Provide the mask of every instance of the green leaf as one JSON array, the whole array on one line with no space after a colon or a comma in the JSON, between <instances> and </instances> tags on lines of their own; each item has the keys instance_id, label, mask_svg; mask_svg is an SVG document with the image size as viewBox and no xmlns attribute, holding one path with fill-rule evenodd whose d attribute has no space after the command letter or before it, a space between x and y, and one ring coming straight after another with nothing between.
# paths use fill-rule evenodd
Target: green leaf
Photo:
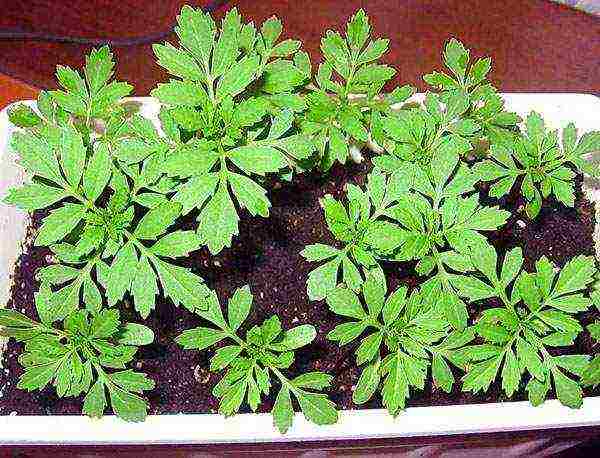
<instances>
[{"instance_id":1,"label":"green leaf","mask_svg":"<svg viewBox=\"0 0 600 458\"><path fill-rule=\"evenodd\" d=\"M210 371L218 371L223 369L227 367L234 360L239 356L242 351L242 347L238 345L229 345L231 346L220 347L215 353L215 355L211 358L210 367Z\"/></svg>"},{"instance_id":2,"label":"green leaf","mask_svg":"<svg viewBox=\"0 0 600 458\"><path fill-rule=\"evenodd\" d=\"M503 285L508 285L518 274L522 266L523 262L523 258L522 251L520 247L516 247L509 251L506 255L503 262L501 274L500 279Z\"/></svg>"},{"instance_id":3,"label":"green leaf","mask_svg":"<svg viewBox=\"0 0 600 458\"><path fill-rule=\"evenodd\" d=\"M311 343L316 336L316 330L314 326L307 324L292 328L284 332L282 339L274 345L272 345L272 348L277 348L278 351L294 350L305 346Z\"/></svg>"},{"instance_id":4,"label":"green leaf","mask_svg":"<svg viewBox=\"0 0 600 458\"><path fill-rule=\"evenodd\" d=\"M362 124L360 120L356 115L357 114L347 111L342 111L339 115L339 121L342 129L355 139L362 141L367 142L369 138L366 128Z\"/></svg>"},{"instance_id":5,"label":"green leaf","mask_svg":"<svg viewBox=\"0 0 600 458\"><path fill-rule=\"evenodd\" d=\"M259 58L255 55L249 55L251 56L246 56L232 66L223 76L217 84L216 95L218 99L222 99L227 96L233 97L244 91L249 84L254 80L256 72L259 68Z\"/></svg>"},{"instance_id":6,"label":"green leaf","mask_svg":"<svg viewBox=\"0 0 600 458\"><path fill-rule=\"evenodd\" d=\"M83 413L92 418L100 418L103 414L107 404L104 384L101 380L97 380L85 396L83 406Z\"/></svg>"},{"instance_id":7,"label":"green leaf","mask_svg":"<svg viewBox=\"0 0 600 458\"><path fill-rule=\"evenodd\" d=\"M334 403L327 398L326 395L318 393L312 393L301 391L296 391L295 394L301 409L306 419L318 425L336 424L338 416Z\"/></svg>"},{"instance_id":8,"label":"green leaf","mask_svg":"<svg viewBox=\"0 0 600 458\"><path fill-rule=\"evenodd\" d=\"M193 329L186 330L174 340L185 349L192 349L203 350L213 345L227 337L227 335L222 331L209 328L198 327Z\"/></svg>"},{"instance_id":9,"label":"green leaf","mask_svg":"<svg viewBox=\"0 0 600 458\"><path fill-rule=\"evenodd\" d=\"M91 201L95 201L103 192L111 176L112 170L112 166L110 152L106 144L99 142L94 145L93 153L88 162L83 175L83 189L85 194Z\"/></svg>"},{"instance_id":10,"label":"green leaf","mask_svg":"<svg viewBox=\"0 0 600 458\"><path fill-rule=\"evenodd\" d=\"M195 207L201 208L208 197L212 195L219 180L218 174L207 174L192 178L186 183L179 187L178 192L173 196L172 201L182 203L182 214L185 215L189 213Z\"/></svg>"},{"instance_id":11,"label":"green leaf","mask_svg":"<svg viewBox=\"0 0 600 458\"><path fill-rule=\"evenodd\" d=\"M91 324L91 337L100 338L108 338L115 334L118 329L119 323L119 312L115 309L105 309L96 315L94 315Z\"/></svg>"},{"instance_id":12,"label":"green leaf","mask_svg":"<svg viewBox=\"0 0 600 458\"><path fill-rule=\"evenodd\" d=\"M69 203L53 211L44 219L35 241L35 246L47 246L53 243L61 240L73 230L79 223L84 216L87 210L85 206L78 204L71 204Z\"/></svg>"},{"instance_id":13,"label":"green leaf","mask_svg":"<svg viewBox=\"0 0 600 458\"><path fill-rule=\"evenodd\" d=\"M119 335L118 342L125 345L141 346L151 344L154 340L154 332L149 328L143 325L135 323L127 323L124 328L120 331Z\"/></svg>"},{"instance_id":14,"label":"green leaf","mask_svg":"<svg viewBox=\"0 0 600 458\"><path fill-rule=\"evenodd\" d=\"M596 355L591 361L582 376L581 380L584 385L588 386L592 385L593 386L597 386L600 382L600 355Z\"/></svg>"},{"instance_id":15,"label":"green leaf","mask_svg":"<svg viewBox=\"0 0 600 458\"><path fill-rule=\"evenodd\" d=\"M0 308L0 326L11 327L26 328L30 328L34 327L38 324L25 315L14 310L9 309L5 308Z\"/></svg>"},{"instance_id":16,"label":"green leaf","mask_svg":"<svg viewBox=\"0 0 600 458\"><path fill-rule=\"evenodd\" d=\"M572 259L562 268L551 296L555 297L584 289L591 282L596 271L593 258L580 255Z\"/></svg>"},{"instance_id":17,"label":"green leaf","mask_svg":"<svg viewBox=\"0 0 600 458\"><path fill-rule=\"evenodd\" d=\"M203 72L193 58L185 52L174 47L168 43L166 45L154 44L152 47L154 52L158 59L157 63L168 71L168 72L185 80L198 81L202 81L204 78Z\"/></svg>"},{"instance_id":18,"label":"green leaf","mask_svg":"<svg viewBox=\"0 0 600 458\"><path fill-rule=\"evenodd\" d=\"M375 363L371 364L364 368L360 376L353 394L352 399L355 404L360 405L369 401L373 396L378 387L380 382L379 363Z\"/></svg>"},{"instance_id":19,"label":"green leaf","mask_svg":"<svg viewBox=\"0 0 600 458\"><path fill-rule=\"evenodd\" d=\"M227 314L230 328L234 332L238 329L248 316L252 305L253 298L249 286L245 286L241 288L238 288L228 302L228 310Z\"/></svg>"},{"instance_id":20,"label":"green leaf","mask_svg":"<svg viewBox=\"0 0 600 458\"><path fill-rule=\"evenodd\" d=\"M86 157L86 150L83 144L83 140L80 134L73 128L69 127L62 131L61 144L61 164L67 180L71 185L76 187L78 186L82 176Z\"/></svg>"},{"instance_id":21,"label":"green leaf","mask_svg":"<svg viewBox=\"0 0 600 458\"><path fill-rule=\"evenodd\" d=\"M159 256L174 258L187 256L192 252L200 249L202 245L202 241L194 231L176 231L167 234L158 240L155 244L150 247L151 252Z\"/></svg>"},{"instance_id":22,"label":"green leaf","mask_svg":"<svg viewBox=\"0 0 600 458\"><path fill-rule=\"evenodd\" d=\"M156 88L151 91L151 95L155 97L165 104L170 105L194 107L202 104L208 99L203 87L191 81L184 81L172 80L167 83L158 84Z\"/></svg>"},{"instance_id":23,"label":"green leaf","mask_svg":"<svg viewBox=\"0 0 600 458\"><path fill-rule=\"evenodd\" d=\"M404 409L405 401L409 393L408 382L405 371L401 354L400 352L396 352L391 357L387 366L387 375L385 379L382 391L382 403L391 415L396 416L403 407Z\"/></svg>"},{"instance_id":24,"label":"green leaf","mask_svg":"<svg viewBox=\"0 0 600 458\"><path fill-rule=\"evenodd\" d=\"M559 400L564 405L576 409L581 407L583 400L583 394L580 385L566 376L558 369L552 371L555 386L556 394Z\"/></svg>"},{"instance_id":25,"label":"green leaf","mask_svg":"<svg viewBox=\"0 0 600 458\"><path fill-rule=\"evenodd\" d=\"M363 286L363 293L369 312L369 316L376 318L379 314L384 306L386 289L384 284L374 275L369 274Z\"/></svg>"},{"instance_id":26,"label":"green leaf","mask_svg":"<svg viewBox=\"0 0 600 458\"><path fill-rule=\"evenodd\" d=\"M24 390L31 391L44 388L54 377L59 367L60 361L54 363L43 365L28 367L21 376L17 385L17 388Z\"/></svg>"},{"instance_id":27,"label":"green leaf","mask_svg":"<svg viewBox=\"0 0 600 458\"><path fill-rule=\"evenodd\" d=\"M130 287L135 274L138 262L137 254L133 243L127 243L117 253L111 265L106 283L106 295L109 306L115 305L118 301L122 299L125 293Z\"/></svg>"},{"instance_id":28,"label":"green leaf","mask_svg":"<svg viewBox=\"0 0 600 458\"><path fill-rule=\"evenodd\" d=\"M109 394L111 401L111 405L116 415L123 420L133 422L140 422L146 419L148 404L140 397L115 386L116 385L108 385L109 389Z\"/></svg>"},{"instance_id":29,"label":"green leaf","mask_svg":"<svg viewBox=\"0 0 600 458\"><path fill-rule=\"evenodd\" d=\"M22 103L21 103L8 109L8 113L9 121L18 127L24 128L33 127L39 125L42 121L38 115L28 106Z\"/></svg>"},{"instance_id":30,"label":"green leaf","mask_svg":"<svg viewBox=\"0 0 600 458\"><path fill-rule=\"evenodd\" d=\"M207 306L207 297L210 291L204 284L202 279L185 268L173 265L159 259L153 259L152 261L158 272L165 296L171 298L175 305L183 305L190 311L204 310Z\"/></svg>"},{"instance_id":31,"label":"green leaf","mask_svg":"<svg viewBox=\"0 0 600 458\"><path fill-rule=\"evenodd\" d=\"M129 137L122 139L115 144L113 151L114 156L125 163L130 164L139 163L145 159L155 151L155 146L147 143L141 139L136 137Z\"/></svg>"},{"instance_id":32,"label":"green leaf","mask_svg":"<svg viewBox=\"0 0 600 458\"><path fill-rule=\"evenodd\" d=\"M189 50L199 62L203 64L204 68L208 70L208 65L216 31L214 22L210 15L199 9L195 9L185 4L181 10L180 14L177 19L178 25L175 30L185 48Z\"/></svg>"},{"instance_id":33,"label":"green leaf","mask_svg":"<svg viewBox=\"0 0 600 458\"><path fill-rule=\"evenodd\" d=\"M451 392L454 381L454 377L451 371L449 366L443 358L437 354L435 354L432 360L432 375L435 385L443 390L444 392L449 393Z\"/></svg>"},{"instance_id":34,"label":"green leaf","mask_svg":"<svg viewBox=\"0 0 600 458\"><path fill-rule=\"evenodd\" d=\"M241 27L241 17L235 7L227 12L222 22L220 35L216 45L213 50L212 63L212 75L217 76L223 74L236 59L238 51L238 38Z\"/></svg>"},{"instance_id":35,"label":"green leaf","mask_svg":"<svg viewBox=\"0 0 600 458\"><path fill-rule=\"evenodd\" d=\"M303 250L299 253L308 261L322 261L333 257L339 255L339 250L330 246L318 243L317 244L309 245L305 246Z\"/></svg>"},{"instance_id":36,"label":"green leaf","mask_svg":"<svg viewBox=\"0 0 600 458\"><path fill-rule=\"evenodd\" d=\"M256 216L269 217L269 211L270 203L266 196L267 191L250 179L242 175L231 172L228 175L228 181L234 194L236 197L240 206L246 208L252 216Z\"/></svg>"},{"instance_id":37,"label":"green leaf","mask_svg":"<svg viewBox=\"0 0 600 458\"><path fill-rule=\"evenodd\" d=\"M219 185L216 192L202 211L199 217L198 235L206 242L211 254L217 254L225 247L230 247L233 235L238 234L238 224L239 218L228 191L224 185Z\"/></svg>"},{"instance_id":38,"label":"green leaf","mask_svg":"<svg viewBox=\"0 0 600 458\"><path fill-rule=\"evenodd\" d=\"M286 92L290 92L305 82L307 78L303 71L299 69L289 60L278 59L267 64L261 78L262 84L261 89L269 94L277 94Z\"/></svg>"},{"instance_id":39,"label":"green leaf","mask_svg":"<svg viewBox=\"0 0 600 458\"><path fill-rule=\"evenodd\" d=\"M311 301L325 299L330 291L334 290L337 284L338 270L341 262L339 258L335 258L310 272L307 281L307 293Z\"/></svg>"},{"instance_id":40,"label":"green leaf","mask_svg":"<svg viewBox=\"0 0 600 458\"><path fill-rule=\"evenodd\" d=\"M502 371L502 386L504 391L509 397L513 395L517 388L521 378L521 374L516 356L510 348L505 354L504 365Z\"/></svg>"},{"instance_id":41,"label":"green leaf","mask_svg":"<svg viewBox=\"0 0 600 458\"><path fill-rule=\"evenodd\" d=\"M267 146L242 146L229 151L228 154L229 157L235 165L247 173L252 173L260 175L271 172L276 172L287 166L287 162L283 154L273 147Z\"/></svg>"},{"instance_id":42,"label":"green leaf","mask_svg":"<svg viewBox=\"0 0 600 458\"><path fill-rule=\"evenodd\" d=\"M382 342L383 336L381 332L376 332L369 335L363 339L360 345L356 351L356 357L357 365L361 365L367 362L372 361L375 357L379 355L379 350Z\"/></svg>"},{"instance_id":43,"label":"green leaf","mask_svg":"<svg viewBox=\"0 0 600 458\"><path fill-rule=\"evenodd\" d=\"M10 148L18 153L20 160L20 164L29 172L58 183L62 183L62 178L60 173L57 159L50 145L45 141L33 135L20 132L15 132L10 139Z\"/></svg>"},{"instance_id":44,"label":"green leaf","mask_svg":"<svg viewBox=\"0 0 600 458\"><path fill-rule=\"evenodd\" d=\"M342 316L354 318L361 320L367 318L367 316L356 294L352 291L343 287L339 287L334 289L327 295L326 300L329 307L332 312Z\"/></svg>"},{"instance_id":45,"label":"green leaf","mask_svg":"<svg viewBox=\"0 0 600 458\"><path fill-rule=\"evenodd\" d=\"M41 183L34 182L18 188L9 189L7 196L3 199L5 203L16 206L23 210L31 211L47 207L67 197L68 196L63 189L45 185Z\"/></svg>"},{"instance_id":46,"label":"green leaf","mask_svg":"<svg viewBox=\"0 0 600 458\"><path fill-rule=\"evenodd\" d=\"M272 410L273 422L281 434L284 434L288 431L292 424L294 416L294 412L291 401L289 389L285 386L282 386L277 396L274 404Z\"/></svg>"},{"instance_id":47,"label":"green leaf","mask_svg":"<svg viewBox=\"0 0 600 458\"><path fill-rule=\"evenodd\" d=\"M175 221L180 214L182 209L182 205L176 202L166 202L154 208L145 214L138 224L134 232L135 236L140 239L155 239L166 231Z\"/></svg>"},{"instance_id":48,"label":"green leaf","mask_svg":"<svg viewBox=\"0 0 600 458\"><path fill-rule=\"evenodd\" d=\"M155 298L158 293L158 287L156 281L156 276L148 260L145 256L141 256L133 277L131 287L131 292L134 299L135 308L145 320L148 317L155 305Z\"/></svg>"},{"instance_id":49,"label":"green leaf","mask_svg":"<svg viewBox=\"0 0 600 458\"><path fill-rule=\"evenodd\" d=\"M309 373L304 373L296 377L290 382L296 387L303 388L316 389L318 390L326 388L330 385L333 378L331 375L320 372L307 372Z\"/></svg>"},{"instance_id":50,"label":"green leaf","mask_svg":"<svg viewBox=\"0 0 600 458\"><path fill-rule=\"evenodd\" d=\"M444 55L444 60L447 65L458 78L464 78L469 58L469 52L465 48L462 43L453 38L446 44Z\"/></svg>"},{"instance_id":51,"label":"green leaf","mask_svg":"<svg viewBox=\"0 0 600 458\"><path fill-rule=\"evenodd\" d=\"M93 49L87 57L86 55L84 73L89 86L92 93L96 93L100 88L104 86L111 77L113 72L114 64L113 57L108 46L104 46L98 49Z\"/></svg>"},{"instance_id":52,"label":"green leaf","mask_svg":"<svg viewBox=\"0 0 600 458\"><path fill-rule=\"evenodd\" d=\"M140 393L145 390L149 390L153 389L155 385L153 380L149 379L144 373L137 373L129 369L123 371L111 373L110 376L111 381L115 383L125 390Z\"/></svg>"},{"instance_id":53,"label":"green leaf","mask_svg":"<svg viewBox=\"0 0 600 458\"><path fill-rule=\"evenodd\" d=\"M398 317L406 304L406 299L407 287L401 287L392 293L387 299L383 308L383 315L384 323L388 325L394 322Z\"/></svg>"}]
</instances>

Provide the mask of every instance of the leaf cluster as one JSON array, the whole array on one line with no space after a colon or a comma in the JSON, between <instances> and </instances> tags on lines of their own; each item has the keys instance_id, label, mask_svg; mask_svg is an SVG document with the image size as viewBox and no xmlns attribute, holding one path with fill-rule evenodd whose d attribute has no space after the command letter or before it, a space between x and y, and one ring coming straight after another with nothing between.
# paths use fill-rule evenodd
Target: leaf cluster
<instances>
[{"instance_id":1,"label":"leaf cluster","mask_svg":"<svg viewBox=\"0 0 600 458\"><path fill-rule=\"evenodd\" d=\"M401 262L417 260L416 273L430 278L426 281L441 294L440 306L451 324L458 329L463 329L467 324L466 304L456 295L457 283L461 282L462 274L473 270L470 260L471 248L474 244L489 244L482 232L497 230L506 222L509 213L496 207L481 206L474 188L477 177L466 164L461 162L456 148L448 143L445 149L440 149L432 161L430 174L420 166L407 162L388 176L376 168L368 177L367 193L352 185L348 185L349 213L339 201L327 196L322 202L328 227L336 238L346 246L342 249L319 244L307 246L301 253L308 261L328 261L310 273L307 284L309 298L313 300L323 299L338 284L339 268L343 269L341 279L350 289L357 291L365 277L364 272L378 269L379 277L383 276L378 260Z\"/></svg>"},{"instance_id":2,"label":"leaf cluster","mask_svg":"<svg viewBox=\"0 0 600 458\"><path fill-rule=\"evenodd\" d=\"M468 361L462 353L462 347L472 341L475 335L471 328L453 331L451 325L438 306L436 293L427 285L408 294L406 286L399 288L386 297L385 280L370 274L361 289L362 302L357 294L345 286L339 286L327 296L327 303L331 312L352 320L338 325L328 334L328 338L344 346L359 338L360 342L355 351L356 363L362 370L353 395L353 401L359 405L368 402L377 390L381 391L383 405L394 417L403 409L412 389L422 390L430 372L435 385L446 392L450 392L455 382L449 363L464 369Z\"/></svg>"},{"instance_id":3,"label":"leaf cluster","mask_svg":"<svg viewBox=\"0 0 600 458\"><path fill-rule=\"evenodd\" d=\"M543 120L538 113L532 111L526 119L524 134L504 142L492 144L489 158L477 165L477 171L482 181L493 182L489 191L490 196L499 198L508 193L516 186L516 181L520 180L520 192L527 202L525 209L528 216L532 219L538 215L542 206L542 201L552 195L559 201L570 208L575 205L575 187L574 180L576 172L598 177L597 168L587 161L589 153L600 150L600 132L596 131L589 132L578 138L577 131L574 124L570 123L562 131L562 145L559 141L558 131L547 129Z\"/></svg>"},{"instance_id":4,"label":"leaf cluster","mask_svg":"<svg viewBox=\"0 0 600 458\"><path fill-rule=\"evenodd\" d=\"M439 91L441 101L449 105L452 99L461 99L466 107L460 127L468 132L474 144L481 140L493 142L512 137L521 118L514 113L506 111L504 107L504 102L494 86L486 79L492 67L491 57L479 58L472 62L470 55L470 50L453 37L446 43L443 55L443 61L449 72L436 71L423 76L424 81Z\"/></svg>"},{"instance_id":5,"label":"leaf cluster","mask_svg":"<svg viewBox=\"0 0 600 458\"><path fill-rule=\"evenodd\" d=\"M41 290L36 296L36 306L41 322L37 322L16 311L0 308L0 323L3 335L24 343L24 350L18 359L24 369L17 386L26 391L40 390L51 384L59 397L64 397L84 395L83 412L92 417L101 417L107 406L107 392L113 412L125 421L141 421L145 420L148 404L139 394L154 388L154 382L144 374L128 369L126 365L131 362L139 346L152 343L154 336L153 331L143 325L135 323L121 323L117 309L104 309L95 314L83 309L73 311L56 328L46 316L48 305L48 290Z\"/></svg>"},{"instance_id":6,"label":"leaf cluster","mask_svg":"<svg viewBox=\"0 0 600 458\"><path fill-rule=\"evenodd\" d=\"M311 343L317 334L314 326L307 324L283 330L279 318L275 315L265 320L262 324L253 326L241 337L240 329L251 310L253 297L248 286L235 290L227 305L227 320L224 316L215 293L211 295L209 309L196 312L215 327L199 327L186 330L175 340L186 349L202 350L220 344L210 359L210 370L225 373L213 389L213 395L220 399L219 412L227 417L237 413L245 401L253 412L260 406L262 396L268 396L274 382L280 387L271 411L275 427L283 434L292 426L294 414L292 398L296 400L305 417L317 425L332 424L337 421L337 412L333 403L320 391L329 386L333 377L321 372L309 372L290 378L284 374L294 363L294 351Z\"/></svg>"},{"instance_id":7,"label":"leaf cluster","mask_svg":"<svg viewBox=\"0 0 600 458\"><path fill-rule=\"evenodd\" d=\"M380 117L382 113L389 112L391 105L402 102L413 94L414 89L408 85L397 88L388 95L381 95L382 87L396 75L396 70L387 65L378 63L380 58L388 51L389 39L371 39L371 26L365 12L361 9L348 21L345 36L335 31L328 30L321 41L321 50L325 61L319 64L315 79L316 84L306 96L307 109L302 122L302 131L310 134L314 139L319 155L321 169L327 170L337 161L343 164L351 157L352 143L363 145L370 140L371 121Z\"/></svg>"},{"instance_id":8,"label":"leaf cluster","mask_svg":"<svg viewBox=\"0 0 600 458\"><path fill-rule=\"evenodd\" d=\"M472 261L482 279L472 276L460 285L460 294L473 301L496 297L502 300L502 306L484 310L474 326L475 331L483 343L465 349L471 362L468 371L463 380L463 390L475 392L487 390L492 382L499 376L506 395L511 397L519 388L524 375L529 375L525 386L531 403L536 406L542 403L552 387L561 403L573 408L580 408L582 401L582 390L578 380L588 369L589 356L572 354L553 356L552 348L573 345L575 338L584 330L574 315L588 309L592 302L584 294L597 272L593 258L579 255L571 260L557 273L555 267L545 256L536 262L536 270L532 273L522 270L523 259L519 247L506 253L499 273L497 266L497 255L493 249L482 246L473 251Z\"/></svg>"},{"instance_id":9,"label":"leaf cluster","mask_svg":"<svg viewBox=\"0 0 600 458\"><path fill-rule=\"evenodd\" d=\"M163 104L160 115L164 130L169 134L169 146L161 170L172 182L170 197L183 205L183 214L198 208L198 235L214 254L231 245L232 237L238 233L239 209L244 208L252 215L268 216L270 204L266 190L260 184L266 174L288 174L311 157L314 148L310 138L300 133L294 125L297 113L305 109L306 104L297 92L310 78L311 68L307 53L300 51L300 41L288 39L279 41L282 31L281 21L274 17L266 20L258 31L253 23L244 24L235 7L227 13L218 28L208 13L185 6L178 17L177 33L180 47L169 44L153 46L160 65L176 78L158 86L151 94Z\"/></svg>"}]
</instances>

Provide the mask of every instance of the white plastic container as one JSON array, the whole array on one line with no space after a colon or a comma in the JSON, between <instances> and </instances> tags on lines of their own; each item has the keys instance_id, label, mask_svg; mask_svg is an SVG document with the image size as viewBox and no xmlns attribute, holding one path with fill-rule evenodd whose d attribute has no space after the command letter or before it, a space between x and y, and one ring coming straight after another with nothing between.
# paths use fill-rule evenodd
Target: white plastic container
<instances>
[{"instance_id":1,"label":"white plastic container","mask_svg":"<svg viewBox=\"0 0 600 458\"><path fill-rule=\"evenodd\" d=\"M83 416L0 416L0 444L203 444L305 441L416 437L581 427L600 425L600 397L584 398L583 408L575 410L563 406L556 400L548 401L539 407L533 407L527 402L514 402L409 408L394 420L384 409L341 411L338 424L328 426L317 426L306 421L301 413L297 413L292 427L286 435L279 434L272 424L271 416L267 414L243 414L227 419L215 414L150 415L144 423L126 423L111 415L96 421ZM504 94L509 109L523 115L532 110L539 111L553 128L563 127L570 121L574 121L581 132L600 128L600 99L587 94ZM0 306L4 306L10 295L11 278L28 222L27 215L13 207L0 203ZM0 198L4 196L7 189L24 180L24 175L7 146L11 131L5 108L0 114ZM588 198L595 202L597 214L600 215L600 185L587 179L584 186ZM157 117L157 104L150 98L138 98L144 115ZM597 224L594 235L597 248L600 234Z\"/></svg>"}]
</instances>

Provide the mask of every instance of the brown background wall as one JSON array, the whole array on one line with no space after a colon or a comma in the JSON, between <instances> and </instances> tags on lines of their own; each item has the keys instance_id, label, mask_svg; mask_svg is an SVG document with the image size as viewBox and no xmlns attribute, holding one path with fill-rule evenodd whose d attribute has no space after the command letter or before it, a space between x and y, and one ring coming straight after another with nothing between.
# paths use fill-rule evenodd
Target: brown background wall
<instances>
[{"instance_id":1,"label":"brown background wall","mask_svg":"<svg viewBox=\"0 0 600 458\"><path fill-rule=\"evenodd\" d=\"M272 14L282 17L288 34L302 39L315 62L319 59L319 40L324 28L340 28L351 13L363 6L372 18L376 35L391 37L392 45L387 61L399 70L397 82L407 82L424 89L420 76L440 65L440 51L445 40L452 36L462 39L478 55L492 55L495 63L492 78L504 91L564 91L600 93L600 19L544 0L375 0L367 1L311 0L297 1L275 0L266 1L238 0L219 7L215 15L220 16L228 7L236 5L246 18L260 22ZM33 32L47 35L134 41L150 36L150 41L163 41L171 29L175 16L183 3L199 5L212 3L208 0L183 1L179 0L68 0L2 0L0 4L0 31ZM53 71L56 64L82 65L84 51L89 51L90 45L19 39L7 40L0 37L0 72L37 87L46 88L54 85ZM154 63L150 44L126 45L113 46L118 58L118 76L133 83L137 94L144 95L158 82L167 77Z\"/></svg>"}]
</instances>

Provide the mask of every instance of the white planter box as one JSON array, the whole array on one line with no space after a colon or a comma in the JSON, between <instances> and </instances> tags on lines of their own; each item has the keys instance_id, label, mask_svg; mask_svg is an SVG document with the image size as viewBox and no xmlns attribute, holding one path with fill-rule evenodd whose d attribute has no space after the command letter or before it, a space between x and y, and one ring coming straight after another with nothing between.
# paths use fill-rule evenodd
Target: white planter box
<instances>
[{"instance_id":1,"label":"white planter box","mask_svg":"<svg viewBox=\"0 0 600 458\"><path fill-rule=\"evenodd\" d=\"M279 434L273 426L271 416L267 414L244 414L227 419L215 414L150 415L144 423L130 424L110 416L95 421L83 416L0 416L0 444L173 444L204 444L333 440L339 439L388 438L468 434L593 426L600 425L600 397L585 398L582 409L575 410L562 406L556 400L548 401L539 407L533 407L527 402L515 402L410 408L394 419L381 409L343 411L337 424L329 426L317 426L306 421L301 414L297 413L293 426L286 435ZM532 110L539 111L553 128L562 127L573 120L581 131L600 128L600 99L586 94L505 94L508 108L523 115ZM0 203L0 306L4 306L10 294L11 277L28 221L27 215L14 208ZM11 130L5 110L0 113L0 197L4 196L8 188L23 180L23 172L15 163L13 154L6 149ZM156 116L157 107L151 98L139 98L145 115ZM587 196L595 201L594 183L586 180ZM599 240L597 227L595 231L595 241Z\"/></svg>"}]
</instances>

